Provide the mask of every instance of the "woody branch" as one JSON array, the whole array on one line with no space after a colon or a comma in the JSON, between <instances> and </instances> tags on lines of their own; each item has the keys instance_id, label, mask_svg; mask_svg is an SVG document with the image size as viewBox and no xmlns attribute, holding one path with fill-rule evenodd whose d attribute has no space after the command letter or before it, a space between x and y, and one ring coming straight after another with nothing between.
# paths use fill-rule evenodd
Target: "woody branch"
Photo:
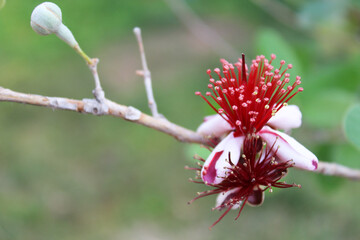
<instances>
[{"instance_id":1,"label":"woody branch","mask_svg":"<svg viewBox=\"0 0 360 240\"><path fill-rule=\"evenodd\" d=\"M0 101L5 102L14 102L63 110L67 110L82 113L97 115L107 115L119 118L151 128L169 135L182 142L202 144L205 145L209 145L209 139L195 132L180 126L164 119L150 116L133 107L119 104L107 99L104 101L108 108L107 111L100 111L102 104L94 99L86 99L78 100L59 97L51 97L17 92L0 87ZM360 180L360 170L352 169L339 164L323 162L319 162L318 168L315 172L326 175L347 178L353 180Z\"/></svg>"}]
</instances>

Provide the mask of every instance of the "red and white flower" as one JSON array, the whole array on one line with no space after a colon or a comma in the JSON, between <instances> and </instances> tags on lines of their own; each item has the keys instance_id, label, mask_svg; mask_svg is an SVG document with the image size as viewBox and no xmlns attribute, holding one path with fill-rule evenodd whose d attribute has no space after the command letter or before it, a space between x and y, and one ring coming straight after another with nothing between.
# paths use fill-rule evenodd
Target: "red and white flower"
<instances>
[{"instance_id":1,"label":"red and white flower","mask_svg":"<svg viewBox=\"0 0 360 240\"><path fill-rule=\"evenodd\" d=\"M207 71L210 76L210 83L208 86L213 92L206 92L206 96L210 97L221 107L217 110L214 105L198 91L196 94L202 96L205 100L218 114L206 117L203 122L198 128L197 132L207 136L220 137L228 134L214 149L204 164L202 171L202 179L209 184L218 184L221 180L225 173L224 169L230 165L226 160L229 153L236 156L240 156L243 141L247 135L256 135L266 142L268 147L274 145L273 149L277 151L277 157L279 161L285 162L289 160L293 161L295 167L307 170L316 170L318 161L317 157L293 138L285 133L276 129L281 129L287 132L293 128L298 128L301 124L301 119L302 115L298 107L294 105L287 105L287 102L297 93L304 89L299 88L293 93L296 86L301 85L300 77L296 77L296 81L292 85L288 85L290 74L285 72L293 66L289 64L281 73L281 69L286 62L281 61L280 68L273 71L272 61L276 55L272 55L270 62L262 56L258 56L251 66L249 74L246 70L247 66L243 65L241 60L233 65L224 60L221 60L223 64L223 76L221 76L219 68L214 70L220 79L216 81L212 78L210 69ZM236 159L232 157L232 161L236 163ZM238 74L235 73L235 67L237 68Z\"/></svg>"},{"instance_id":2,"label":"red and white flower","mask_svg":"<svg viewBox=\"0 0 360 240\"><path fill-rule=\"evenodd\" d=\"M297 76L295 82L290 84L290 74L286 72L293 67L290 63L284 70L285 61L280 61L280 66L277 70L271 65L275 57L274 53L269 61L263 56L258 56L252 62L250 70L246 67L244 54L236 64L231 64L222 58L223 69L214 68L214 72L218 77L218 81L211 76L211 70L206 71L210 77L209 90L204 96L199 92L195 93L204 99L217 114L205 118L203 123L198 128L197 132L215 139L222 139L215 147L206 160L199 158L203 163L200 168L189 168L197 171L199 176L205 184L215 188L201 193L191 201L213 194L219 194L216 203L215 209L227 209L223 214L213 225L220 221L231 209L240 208L237 218L238 218L245 204L259 205L263 202L265 190L273 187L286 188L300 185L279 182L281 178L286 174L289 167L295 167L307 170L316 170L318 162L317 157L293 138L285 133L294 128L298 128L301 124L301 112L297 106L286 103L299 92L303 91L303 88L299 87L301 78ZM282 128L285 132L277 130Z\"/></svg>"}]
</instances>

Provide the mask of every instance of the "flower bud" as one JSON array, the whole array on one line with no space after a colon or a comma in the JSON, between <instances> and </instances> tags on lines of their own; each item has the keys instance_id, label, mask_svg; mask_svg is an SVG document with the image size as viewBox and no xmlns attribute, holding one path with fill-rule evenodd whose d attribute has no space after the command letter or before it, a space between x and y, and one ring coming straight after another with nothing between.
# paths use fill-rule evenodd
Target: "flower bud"
<instances>
[{"instance_id":1,"label":"flower bud","mask_svg":"<svg viewBox=\"0 0 360 240\"><path fill-rule=\"evenodd\" d=\"M58 31L55 34L61 39L73 48L78 47L78 44L73 35L71 31L63 24L61 24Z\"/></svg>"},{"instance_id":2,"label":"flower bud","mask_svg":"<svg viewBox=\"0 0 360 240\"><path fill-rule=\"evenodd\" d=\"M49 2L44 2L36 7L33 11L31 17L31 26L36 33L43 35L55 34L73 48L78 47L78 44L74 37L72 33L62 22L62 15L61 10L56 4Z\"/></svg>"},{"instance_id":3,"label":"flower bud","mask_svg":"<svg viewBox=\"0 0 360 240\"><path fill-rule=\"evenodd\" d=\"M57 32L59 28L62 23L62 15L61 10L56 4L49 2L44 2L36 7L33 11L31 17L31 26L35 32L41 35L48 35Z\"/></svg>"}]
</instances>

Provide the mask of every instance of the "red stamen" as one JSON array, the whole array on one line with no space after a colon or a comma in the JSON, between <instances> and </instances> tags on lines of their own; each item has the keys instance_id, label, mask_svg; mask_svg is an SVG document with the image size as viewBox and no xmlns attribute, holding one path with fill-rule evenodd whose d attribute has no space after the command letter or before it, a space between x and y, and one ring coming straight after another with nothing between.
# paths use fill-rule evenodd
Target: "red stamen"
<instances>
[{"instance_id":1,"label":"red stamen","mask_svg":"<svg viewBox=\"0 0 360 240\"><path fill-rule=\"evenodd\" d=\"M289 84L289 80L290 74L285 72L293 67L288 63L287 68L280 72L285 63L282 59L279 69L275 69L271 64L276 55L271 55L270 61L263 56L258 56L252 62L249 73L246 66L244 53L238 62L233 65L222 59L223 68L222 73L219 68L213 69L220 79L217 81L211 78L207 88L212 89L213 95L210 92L205 95L211 97L214 101L222 110L220 111L198 92L195 93L201 96L210 106L213 110L220 114L229 124L235 128L235 133L237 136L255 133L261 129L278 110L294 96L304 89L300 88L295 91L295 87L301 84L300 77L296 77L296 81L292 84ZM206 72L210 75L210 69ZM234 70L237 69L238 75Z\"/></svg>"}]
</instances>

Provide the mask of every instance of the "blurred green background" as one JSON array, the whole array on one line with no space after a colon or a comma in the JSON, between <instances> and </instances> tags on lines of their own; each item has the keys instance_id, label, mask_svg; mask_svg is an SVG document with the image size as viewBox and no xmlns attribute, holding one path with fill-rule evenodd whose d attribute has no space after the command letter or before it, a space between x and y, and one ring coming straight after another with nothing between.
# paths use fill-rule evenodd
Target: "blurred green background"
<instances>
[{"instance_id":1,"label":"blurred green background","mask_svg":"<svg viewBox=\"0 0 360 240\"><path fill-rule=\"evenodd\" d=\"M287 181L302 184L302 189L275 190L272 194L267 193L263 206L256 208L246 207L238 221L234 222L235 212L231 212L211 232L207 228L220 216L220 212L211 212L216 197L207 197L187 206L187 201L207 187L187 182L194 172L184 170L184 165L193 164L191 156L198 151L198 147L181 143L162 133L115 118L92 116L13 103L0 103L0 239L62 239L281 239L360 239L360 183L296 170L290 172ZM224 44L214 36L209 36L194 24L195 31L189 31L169 5L172 1L99 1L64 0L55 1L63 10L63 22L72 30L81 46L91 57L100 57L99 72L107 97L122 104L134 106L145 112L149 112L142 78L135 75L135 71L141 68L138 47L132 32L133 27L141 26L149 67L152 72L154 92L160 110L170 121L195 130L204 116L211 113L210 108L193 92L206 90L208 78L205 69L219 67L219 57L234 62L241 52L246 53L248 62L260 53L269 56L273 52L293 65L292 80L298 73L302 78L304 90L291 102L299 105L303 113L303 127L292 132L295 137L324 161L336 162L360 169L359 149L346 139L342 126L347 110L359 101L360 81L360 1L354 0L335 1L289 0L216 1L192 0L185 1L196 14L229 44ZM82 59L66 45L54 36L43 37L35 34L29 26L31 12L41 1L8 0L4 8L0 10L0 86L23 92L80 99L92 97L93 79Z\"/></svg>"}]
</instances>

